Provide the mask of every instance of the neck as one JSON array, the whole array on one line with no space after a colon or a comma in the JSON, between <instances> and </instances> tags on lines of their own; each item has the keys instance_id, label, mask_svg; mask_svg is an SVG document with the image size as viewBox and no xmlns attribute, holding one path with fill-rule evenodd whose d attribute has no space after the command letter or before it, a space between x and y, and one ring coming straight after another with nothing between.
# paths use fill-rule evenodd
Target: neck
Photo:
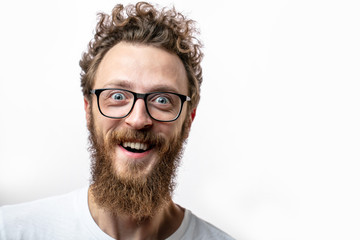
<instances>
[{"instance_id":1,"label":"neck","mask_svg":"<svg viewBox=\"0 0 360 240\"><path fill-rule=\"evenodd\" d=\"M120 240L129 239L136 239L140 240L147 239L165 239L175 232L180 226L184 216L184 209L175 204L171 201L163 205L151 219L146 219L140 222L128 215L115 214L97 205L94 197L91 192L91 188L89 188L88 197L89 210L94 220L101 230L113 238Z\"/></svg>"}]
</instances>

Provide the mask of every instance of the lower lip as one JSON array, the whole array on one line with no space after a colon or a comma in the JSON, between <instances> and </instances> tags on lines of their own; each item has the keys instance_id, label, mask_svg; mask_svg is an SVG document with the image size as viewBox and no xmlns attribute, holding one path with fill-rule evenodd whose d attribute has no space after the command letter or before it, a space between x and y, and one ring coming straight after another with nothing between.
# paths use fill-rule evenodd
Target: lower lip
<instances>
[{"instance_id":1,"label":"lower lip","mask_svg":"<svg viewBox=\"0 0 360 240\"><path fill-rule=\"evenodd\" d=\"M127 150L123 147L120 145L118 145L122 152L129 157L135 159L143 158L150 154L152 150L152 149L146 151L141 153L137 153L131 152Z\"/></svg>"}]
</instances>

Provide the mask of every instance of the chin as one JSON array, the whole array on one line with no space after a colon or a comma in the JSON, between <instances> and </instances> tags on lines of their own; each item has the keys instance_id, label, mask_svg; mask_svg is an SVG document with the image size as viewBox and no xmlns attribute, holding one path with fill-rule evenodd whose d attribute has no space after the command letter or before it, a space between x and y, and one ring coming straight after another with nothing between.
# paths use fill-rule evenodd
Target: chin
<instances>
[{"instance_id":1,"label":"chin","mask_svg":"<svg viewBox=\"0 0 360 240\"><path fill-rule=\"evenodd\" d=\"M117 177L123 180L137 179L138 180L146 180L147 177L150 176L157 162L154 158L148 161L141 161L130 159L125 160L123 159L116 159L114 165L113 171Z\"/></svg>"}]
</instances>

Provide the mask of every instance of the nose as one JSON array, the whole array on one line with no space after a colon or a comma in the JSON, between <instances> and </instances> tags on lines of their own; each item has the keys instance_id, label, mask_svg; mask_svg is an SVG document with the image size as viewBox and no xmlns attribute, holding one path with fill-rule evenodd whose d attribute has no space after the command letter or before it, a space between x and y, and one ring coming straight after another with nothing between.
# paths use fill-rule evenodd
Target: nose
<instances>
[{"instance_id":1,"label":"nose","mask_svg":"<svg viewBox=\"0 0 360 240\"><path fill-rule=\"evenodd\" d=\"M138 99L135 103L133 108L131 112L125 119L125 123L134 129L138 130L148 128L153 125L153 121L147 112L146 109L145 103L143 99Z\"/></svg>"}]
</instances>

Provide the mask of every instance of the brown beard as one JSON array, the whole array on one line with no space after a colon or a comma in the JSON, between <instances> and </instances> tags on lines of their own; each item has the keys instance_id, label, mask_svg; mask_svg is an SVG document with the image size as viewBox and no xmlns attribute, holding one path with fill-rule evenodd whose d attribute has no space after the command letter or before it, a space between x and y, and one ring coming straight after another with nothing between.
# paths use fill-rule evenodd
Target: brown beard
<instances>
[{"instance_id":1,"label":"brown beard","mask_svg":"<svg viewBox=\"0 0 360 240\"><path fill-rule=\"evenodd\" d=\"M171 200L171 196L175 187L175 180L176 173L183 151L183 146L186 140L185 133L187 120L183 125L181 133L167 141L162 136L152 133L148 130L143 130L139 131L127 129L117 132L112 132L106 140L101 136L98 136L95 129L92 113L88 129L90 133L89 139L90 143L89 151L90 150L92 159L91 166L92 179L91 192L95 199L97 205L115 215L125 214L131 217L138 222L148 219L155 215L159 209ZM120 176L116 171L113 160L115 149L122 142L135 140L146 143L154 147L158 154L157 163L147 176L142 176L138 174L142 166L136 163L127 165L128 170L125 176Z\"/></svg>"}]
</instances>

